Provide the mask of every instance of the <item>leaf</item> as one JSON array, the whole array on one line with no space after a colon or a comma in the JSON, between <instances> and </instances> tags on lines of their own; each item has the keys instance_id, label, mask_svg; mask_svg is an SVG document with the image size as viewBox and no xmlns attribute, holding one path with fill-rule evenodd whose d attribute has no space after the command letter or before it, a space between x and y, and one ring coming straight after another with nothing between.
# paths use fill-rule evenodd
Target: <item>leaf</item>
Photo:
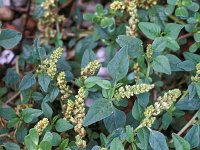
<instances>
[{"instance_id":1,"label":"leaf","mask_svg":"<svg viewBox=\"0 0 200 150\"><path fill-rule=\"evenodd\" d=\"M16 134L16 138L18 142L23 143L24 141L24 139L27 134L27 128L21 127L22 128L17 128Z\"/></svg>"},{"instance_id":2,"label":"leaf","mask_svg":"<svg viewBox=\"0 0 200 150\"><path fill-rule=\"evenodd\" d=\"M194 148L196 148L198 145L200 141L199 137L200 129L199 125L197 124L193 125L193 126L187 133L184 138L186 140L190 143L191 149Z\"/></svg>"},{"instance_id":3,"label":"leaf","mask_svg":"<svg viewBox=\"0 0 200 150\"><path fill-rule=\"evenodd\" d=\"M20 150L20 149L19 145L16 144L12 142L8 142L3 144L6 150Z\"/></svg>"},{"instance_id":4,"label":"leaf","mask_svg":"<svg viewBox=\"0 0 200 150\"><path fill-rule=\"evenodd\" d=\"M184 52L183 54L185 59L188 60L192 61L195 65L196 64L200 62L200 55L199 55L192 53L188 52Z\"/></svg>"},{"instance_id":5,"label":"leaf","mask_svg":"<svg viewBox=\"0 0 200 150\"><path fill-rule=\"evenodd\" d=\"M43 113L45 117L50 118L52 117L53 111L51 107L45 102L42 102L41 106L42 110Z\"/></svg>"},{"instance_id":6,"label":"leaf","mask_svg":"<svg viewBox=\"0 0 200 150\"><path fill-rule=\"evenodd\" d=\"M121 48L119 52L117 52L115 56L113 58L108 64L107 69L108 67L108 71L113 80L118 81L125 77L128 72L129 62L127 50L127 47L122 47L124 48Z\"/></svg>"},{"instance_id":7,"label":"leaf","mask_svg":"<svg viewBox=\"0 0 200 150\"><path fill-rule=\"evenodd\" d=\"M128 54L133 58L135 58L139 56L142 56L144 52L143 51L142 41L139 39L138 38L124 35L119 35L117 39L116 40L117 43L122 47L123 47L127 46L128 50Z\"/></svg>"},{"instance_id":8,"label":"leaf","mask_svg":"<svg viewBox=\"0 0 200 150\"><path fill-rule=\"evenodd\" d=\"M0 108L0 116L6 119L6 120L10 120L17 117L17 116L14 109L10 108Z\"/></svg>"},{"instance_id":9,"label":"leaf","mask_svg":"<svg viewBox=\"0 0 200 150\"><path fill-rule=\"evenodd\" d=\"M174 147L175 145L176 150L190 150L190 145L185 139L174 133L172 133L172 137L174 142Z\"/></svg>"},{"instance_id":10,"label":"leaf","mask_svg":"<svg viewBox=\"0 0 200 150\"><path fill-rule=\"evenodd\" d=\"M169 23L165 25L165 30L164 31L166 35L167 36L168 36L174 39L178 39L177 38L181 30L184 26L179 24L173 23Z\"/></svg>"},{"instance_id":11,"label":"leaf","mask_svg":"<svg viewBox=\"0 0 200 150\"><path fill-rule=\"evenodd\" d=\"M153 130L151 130L150 133L149 141L150 145L152 148L152 149L157 150L168 150L168 147L166 142L165 137L163 134L157 131Z\"/></svg>"},{"instance_id":12,"label":"leaf","mask_svg":"<svg viewBox=\"0 0 200 150\"><path fill-rule=\"evenodd\" d=\"M89 63L97 59L95 54L92 50L88 49L86 49L83 55L81 65L82 68L86 67Z\"/></svg>"},{"instance_id":13,"label":"leaf","mask_svg":"<svg viewBox=\"0 0 200 150\"><path fill-rule=\"evenodd\" d=\"M35 128L31 128L33 129L30 129L29 133L25 138L25 144L28 150L36 150L38 146L39 139L39 135L36 129Z\"/></svg>"},{"instance_id":14,"label":"leaf","mask_svg":"<svg viewBox=\"0 0 200 150\"><path fill-rule=\"evenodd\" d=\"M61 137L58 133L54 132L52 132L53 137L52 142L52 146L56 146L60 145L61 141Z\"/></svg>"},{"instance_id":15,"label":"leaf","mask_svg":"<svg viewBox=\"0 0 200 150\"><path fill-rule=\"evenodd\" d=\"M43 141L45 141L52 142L53 136L51 132L46 132L42 140Z\"/></svg>"},{"instance_id":16,"label":"leaf","mask_svg":"<svg viewBox=\"0 0 200 150\"><path fill-rule=\"evenodd\" d=\"M4 47L6 49L10 49L16 46L21 39L22 38L22 34L14 30L6 29L4 31L3 29L0 33L0 46Z\"/></svg>"},{"instance_id":17,"label":"leaf","mask_svg":"<svg viewBox=\"0 0 200 150\"><path fill-rule=\"evenodd\" d=\"M114 24L114 20L111 18L105 17L101 20L100 24L102 28L106 28L113 25Z\"/></svg>"},{"instance_id":18,"label":"leaf","mask_svg":"<svg viewBox=\"0 0 200 150\"><path fill-rule=\"evenodd\" d=\"M24 109L22 110L22 114L23 120L27 123L29 123L34 119L38 117L42 114L42 111L38 109L26 108L28 109Z\"/></svg>"},{"instance_id":19,"label":"leaf","mask_svg":"<svg viewBox=\"0 0 200 150\"><path fill-rule=\"evenodd\" d=\"M200 98L199 100L198 96L196 96L191 99L190 100L188 96L187 96L183 98L177 102L175 106L176 106L177 109L182 110L198 110L200 107Z\"/></svg>"},{"instance_id":20,"label":"leaf","mask_svg":"<svg viewBox=\"0 0 200 150\"><path fill-rule=\"evenodd\" d=\"M5 78L4 79L7 85L17 85L15 84L19 83L19 78L20 80L19 76L14 68L8 68L6 74Z\"/></svg>"},{"instance_id":21,"label":"leaf","mask_svg":"<svg viewBox=\"0 0 200 150\"><path fill-rule=\"evenodd\" d=\"M122 143L119 139L120 138L114 138L116 139L112 139L114 140L112 141L110 146L110 150L124 150L124 147Z\"/></svg>"},{"instance_id":22,"label":"leaf","mask_svg":"<svg viewBox=\"0 0 200 150\"><path fill-rule=\"evenodd\" d=\"M153 41L152 46L154 52L160 52L164 51L164 50L166 47L167 42L164 37L159 37L157 38Z\"/></svg>"},{"instance_id":23,"label":"leaf","mask_svg":"<svg viewBox=\"0 0 200 150\"><path fill-rule=\"evenodd\" d=\"M171 123L173 118L171 113L167 112L162 116L162 126L165 131L167 129Z\"/></svg>"},{"instance_id":24,"label":"leaf","mask_svg":"<svg viewBox=\"0 0 200 150\"><path fill-rule=\"evenodd\" d=\"M195 64L191 61L189 60L185 60L185 61L178 63L177 66L178 67L184 70L185 71L191 71L195 69Z\"/></svg>"},{"instance_id":25,"label":"leaf","mask_svg":"<svg viewBox=\"0 0 200 150\"><path fill-rule=\"evenodd\" d=\"M140 22L138 25L138 26L140 29L148 38L153 40L157 37L159 37L161 31L161 27L158 25L154 23L146 22Z\"/></svg>"},{"instance_id":26,"label":"leaf","mask_svg":"<svg viewBox=\"0 0 200 150\"><path fill-rule=\"evenodd\" d=\"M44 92L47 92L49 84L51 80L47 73L43 73L39 75L38 78L38 82L39 84L42 88Z\"/></svg>"},{"instance_id":27,"label":"leaf","mask_svg":"<svg viewBox=\"0 0 200 150\"><path fill-rule=\"evenodd\" d=\"M121 127L124 127L126 123L126 116L124 112L117 109L115 109L113 113L108 117L103 120L106 128L110 133L114 130Z\"/></svg>"},{"instance_id":28,"label":"leaf","mask_svg":"<svg viewBox=\"0 0 200 150\"><path fill-rule=\"evenodd\" d=\"M177 41L172 38L168 36L165 36L165 38L167 42L167 47L172 50L175 51L179 50L180 48L179 44L176 42Z\"/></svg>"},{"instance_id":29,"label":"leaf","mask_svg":"<svg viewBox=\"0 0 200 150\"><path fill-rule=\"evenodd\" d=\"M194 34L194 38L196 42L200 42L200 32L199 34L198 32Z\"/></svg>"},{"instance_id":30,"label":"leaf","mask_svg":"<svg viewBox=\"0 0 200 150\"><path fill-rule=\"evenodd\" d=\"M66 119L60 119L56 122L55 127L58 132L63 132L69 130L73 128L73 125L69 123Z\"/></svg>"},{"instance_id":31,"label":"leaf","mask_svg":"<svg viewBox=\"0 0 200 150\"><path fill-rule=\"evenodd\" d=\"M49 96L50 102L53 102L55 100L59 93L59 88L57 86L53 86L50 90L49 92Z\"/></svg>"},{"instance_id":32,"label":"leaf","mask_svg":"<svg viewBox=\"0 0 200 150\"><path fill-rule=\"evenodd\" d=\"M44 150L51 150L52 148L51 142L47 141L42 141L39 146L39 149Z\"/></svg>"},{"instance_id":33,"label":"leaf","mask_svg":"<svg viewBox=\"0 0 200 150\"><path fill-rule=\"evenodd\" d=\"M171 75L169 74L171 74L171 70L168 58L166 56L162 55L158 56L153 60L152 66L155 71L167 74Z\"/></svg>"},{"instance_id":34,"label":"leaf","mask_svg":"<svg viewBox=\"0 0 200 150\"><path fill-rule=\"evenodd\" d=\"M31 73L29 73L25 75L22 80L19 86L20 91L21 91L25 90L29 88L36 83L35 75Z\"/></svg>"},{"instance_id":35,"label":"leaf","mask_svg":"<svg viewBox=\"0 0 200 150\"><path fill-rule=\"evenodd\" d=\"M189 15L189 14L186 8L182 6L183 7L178 7L175 12L175 15L179 17L187 18Z\"/></svg>"},{"instance_id":36,"label":"leaf","mask_svg":"<svg viewBox=\"0 0 200 150\"><path fill-rule=\"evenodd\" d=\"M138 128L137 134L138 140L139 138L140 143L137 143L137 146L141 149L145 150L148 149L149 141L150 132L149 131L147 128L140 128L139 130Z\"/></svg>"},{"instance_id":37,"label":"leaf","mask_svg":"<svg viewBox=\"0 0 200 150\"><path fill-rule=\"evenodd\" d=\"M114 111L114 107L112 103L112 101L105 99L97 99L99 100L95 100L95 101L89 109L89 110L85 118L84 122L84 126L88 126L107 117L111 115Z\"/></svg>"},{"instance_id":38,"label":"leaf","mask_svg":"<svg viewBox=\"0 0 200 150\"><path fill-rule=\"evenodd\" d=\"M134 105L132 109L132 115L136 120L141 121L143 119L144 115L143 116L144 110L144 108L139 105L138 101L135 101Z\"/></svg>"},{"instance_id":39,"label":"leaf","mask_svg":"<svg viewBox=\"0 0 200 150\"><path fill-rule=\"evenodd\" d=\"M146 92L147 93L143 93L136 95L137 97L137 101L139 104L141 106L145 108L148 104L149 102L149 98L150 94Z\"/></svg>"}]
</instances>

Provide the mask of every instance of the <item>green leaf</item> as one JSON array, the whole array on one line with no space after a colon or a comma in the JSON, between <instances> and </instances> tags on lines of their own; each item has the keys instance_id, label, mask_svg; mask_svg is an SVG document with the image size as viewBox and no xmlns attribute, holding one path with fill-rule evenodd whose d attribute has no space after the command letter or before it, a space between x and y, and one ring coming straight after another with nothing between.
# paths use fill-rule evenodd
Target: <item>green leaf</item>
<instances>
[{"instance_id":1,"label":"green leaf","mask_svg":"<svg viewBox=\"0 0 200 150\"><path fill-rule=\"evenodd\" d=\"M4 143L4 146L6 150L20 150L19 144L18 146L17 144L10 142L6 142L8 143Z\"/></svg>"},{"instance_id":2,"label":"green leaf","mask_svg":"<svg viewBox=\"0 0 200 150\"><path fill-rule=\"evenodd\" d=\"M61 142L61 137L58 133L54 132L52 132L53 137L52 142L52 146L58 146Z\"/></svg>"},{"instance_id":3,"label":"green leaf","mask_svg":"<svg viewBox=\"0 0 200 150\"><path fill-rule=\"evenodd\" d=\"M151 130L150 133L149 141L150 145L151 146L153 150L168 150L168 147L166 142L165 137L163 134L157 131L153 130Z\"/></svg>"},{"instance_id":4,"label":"green leaf","mask_svg":"<svg viewBox=\"0 0 200 150\"><path fill-rule=\"evenodd\" d=\"M86 67L89 63L97 59L95 54L92 50L88 49L86 49L83 55L81 65L82 68Z\"/></svg>"},{"instance_id":5,"label":"green leaf","mask_svg":"<svg viewBox=\"0 0 200 150\"><path fill-rule=\"evenodd\" d=\"M45 141L52 142L53 136L51 132L46 132L42 140L43 141Z\"/></svg>"},{"instance_id":6,"label":"green leaf","mask_svg":"<svg viewBox=\"0 0 200 150\"><path fill-rule=\"evenodd\" d=\"M196 148L198 145L200 141L199 137L200 129L199 125L198 124L194 124L196 125L192 125L194 126L189 130L184 138L186 140L190 143L191 149L194 148Z\"/></svg>"},{"instance_id":7,"label":"green leaf","mask_svg":"<svg viewBox=\"0 0 200 150\"><path fill-rule=\"evenodd\" d=\"M136 95L137 97L137 101L141 107L142 106L144 108L148 105L149 101L149 98L150 94L146 92L147 93L143 93Z\"/></svg>"},{"instance_id":8,"label":"green leaf","mask_svg":"<svg viewBox=\"0 0 200 150\"><path fill-rule=\"evenodd\" d=\"M116 139L112 139L114 140L112 141L110 146L110 150L124 150L124 147L122 143L119 139L120 138L114 138Z\"/></svg>"},{"instance_id":9,"label":"green leaf","mask_svg":"<svg viewBox=\"0 0 200 150\"><path fill-rule=\"evenodd\" d=\"M136 120L141 121L143 119L144 115L143 116L144 110L144 108L140 106L138 102L136 100L132 109L132 115Z\"/></svg>"},{"instance_id":10,"label":"green leaf","mask_svg":"<svg viewBox=\"0 0 200 150\"><path fill-rule=\"evenodd\" d=\"M154 23L146 22L140 22L138 25L138 26L143 33L150 39L154 40L155 38L160 36L161 28L160 26Z\"/></svg>"},{"instance_id":11,"label":"green leaf","mask_svg":"<svg viewBox=\"0 0 200 150\"><path fill-rule=\"evenodd\" d=\"M16 46L21 39L22 38L22 34L14 30L6 29L4 31L3 29L0 33L0 46L4 47L6 49L10 49Z\"/></svg>"},{"instance_id":12,"label":"green leaf","mask_svg":"<svg viewBox=\"0 0 200 150\"><path fill-rule=\"evenodd\" d=\"M25 75L22 80L19 86L20 91L21 91L25 90L29 88L36 83L35 75L31 73L29 73Z\"/></svg>"},{"instance_id":13,"label":"green leaf","mask_svg":"<svg viewBox=\"0 0 200 150\"><path fill-rule=\"evenodd\" d=\"M137 143L137 146L141 149L145 150L148 149L149 141L150 132L149 131L147 128L140 128L139 130L138 128L137 134L138 140L139 138L140 143Z\"/></svg>"},{"instance_id":14,"label":"green leaf","mask_svg":"<svg viewBox=\"0 0 200 150\"><path fill-rule=\"evenodd\" d=\"M99 99L95 100L91 107L90 107L88 112L85 118L84 122L84 126L88 126L107 117L109 117L114 111L114 107L112 103L112 101L105 99Z\"/></svg>"},{"instance_id":15,"label":"green leaf","mask_svg":"<svg viewBox=\"0 0 200 150\"><path fill-rule=\"evenodd\" d=\"M91 13L84 13L83 15L83 19L87 21L92 21L95 15Z\"/></svg>"},{"instance_id":16,"label":"green leaf","mask_svg":"<svg viewBox=\"0 0 200 150\"><path fill-rule=\"evenodd\" d=\"M14 68L8 68L6 74L5 78L4 79L7 85L17 85L15 84L19 83L19 78L20 80L19 76Z\"/></svg>"},{"instance_id":17,"label":"green leaf","mask_svg":"<svg viewBox=\"0 0 200 150\"><path fill-rule=\"evenodd\" d=\"M29 133L25 138L25 144L28 150L36 150L38 146L39 139L39 135L36 129L35 128L31 128L33 129L30 129Z\"/></svg>"},{"instance_id":18,"label":"green leaf","mask_svg":"<svg viewBox=\"0 0 200 150\"><path fill-rule=\"evenodd\" d=\"M168 58L166 56L162 55L158 56L153 60L152 66L155 71L167 74L171 75L169 74L171 74L171 70Z\"/></svg>"},{"instance_id":19,"label":"green leaf","mask_svg":"<svg viewBox=\"0 0 200 150\"><path fill-rule=\"evenodd\" d=\"M9 121L7 127L10 128L11 128L17 125L19 121L19 118L17 117L15 118L14 118L10 120Z\"/></svg>"},{"instance_id":20,"label":"green leaf","mask_svg":"<svg viewBox=\"0 0 200 150\"><path fill-rule=\"evenodd\" d=\"M165 25L165 30L164 31L166 35L167 36L168 36L174 39L178 39L177 38L181 30L184 26L179 24L173 23L169 23Z\"/></svg>"},{"instance_id":21,"label":"green leaf","mask_svg":"<svg viewBox=\"0 0 200 150\"><path fill-rule=\"evenodd\" d=\"M127 135L126 139L129 143L133 143L135 138L134 137L133 127L132 127L129 125L127 125L126 128L126 135Z\"/></svg>"},{"instance_id":22,"label":"green leaf","mask_svg":"<svg viewBox=\"0 0 200 150\"><path fill-rule=\"evenodd\" d=\"M104 10L102 5L101 4L97 4L95 8L96 11L98 15L99 15L103 14Z\"/></svg>"},{"instance_id":23,"label":"green leaf","mask_svg":"<svg viewBox=\"0 0 200 150\"><path fill-rule=\"evenodd\" d=\"M73 125L69 123L66 119L60 119L56 122L55 127L58 132L63 132L69 130L73 128Z\"/></svg>"},{"instance_id":24,"label":"green leaf","mask_svg":"<svg viewBox=\"0 0 200 150\"><path fill-rule=\"evenodd\" d=\"M59 88L56 86L54 86L50 89L49 94L50 102L53 102L55 100L59 93Z\"/></svg>"},{"instance_id":25,"label":"green leaf","mask_svg":"<svg viewBox=\"0 0 200 150\"><path fill-rule=\"evenodd\" d=\"M160 52L164 51L164 50L166 47L167 42L164 37L158 37L157 39L156 37L152 44L153 51L156 52Z\"/></svg>"},{"instance_id":26,"label":"green leaf","mask_svg":"<svg viewBox=\"0 0 200 150\"><path fill-rule=\"evenodd\" d=\"M47 141L42 141L39 146L39 149L37 150L51 150L52 148L51 142Z\"/></svg>"},{"instance_id":27,"label":"green leaf","mask_svg":"<svg viewBox=\"0 0 200 150\"><path fill-rule=\"evenodd\" d=\"M176 108L180 110L196 110L200 109L200 99L196 96L191 99L190 100L188 96L187 96L183 98L176 103Z\"/></svg>"},{"instance_id":28,"label":"green leaf","mask_svg":"<svg viewBox=\"0 0 200 150\"><path fill-rule=\"evenodd\" d=\"M192 53L188 52L184 52L183 54L185 59L187 60L191 60L191 61L195 63L193 64L196 64L200 62L200 55L199 55Z\"/></svg>"},{"instance_id":29,"label":"green leaf","mask_svg":"<svg viewBox=\"0 0 200 150\"><path fill-rule=\"evenodd\" d=\"M108 64L107 69L108 67L108 71L113 80L118 81L125 77L128 72L129 62L127 50L127 47L122 47L124 48L121 48L119 52L117 52L115 56L113 58Z\"/></svg>"},{"instance_id":30,"label":"green leaf","mask_svg":"<svg viewBox=\"0 0 200 150\"><path fill-rule=\"evenodd\" d=\"M6 119L6 120L10 120L17 117L17 116L14 109L10 108L0 108L0 116Z\"/></svg>"},{"instance_id":31,"label":"green leaf","mask_svg":"<svg viewBox=\"0 0 200 150\"><path fill-rule=\"evenodd\" d=\"M172 121L173 117L172 118L172 113L166 112L162 117L162 126L165 131L167 128L168 128Z\"/></svg>"},{"instance_id":32,"label":"green leaf","mask_svg":"<svg viewBox=\"0 0 200 150\"><path fill-rule=\"evenodd\" d=\"M45 102L42 102L41 106L42 110L43 113L45 117L50 118L52 117L53 111L51 107Z\"/></svg>"},{"instance_id":33,"label":"green leaf","mask_svg":"<svg viewBox=\"0 0 200 150\"><path fill-rule=\"evenodd\" d=\"M34 119L38 117L42 114L42 111L38 109L26 108L28 109L24 109L22 110L22 114L23 120L27 123L29 123Z\"/></svg>"},{"instance_id":34,"label":"green leaf","mask_svg":"<svg viewBox=\"0 0 200 150\"><path fill-rule=\"evenodd\" d=\"M16 138L18 142L23 143L24 141L24 139L27 134L27 128L21 127L22 128L17 128L16 134Z\"/></svg>"},{"instance_id":35,"label":"green leaf","mask_svg":"<svg viewBox=\"0 0 200 150\"><path fill-rule=\"evenodd\" d=\"M95 76L90 76L92 77L88 77L84 82L84 84L86 88L90 88L97 84L97 82L101 82L101 79L100 78Z\"/></svg>"},{"instance_id":36,"label":"green leaf","mask_svg":"<svg viewBox=\"0 0 200 150\"><path fill-rule=\"evenodd\" d=\"M194 34L194 38L196 42L200 42L200 33L198 32Z\"/></svg>"},{"instance_id":37,"label":"green leaf","mask_svg":"<svg viewBox=\"0 0 200 150\"><path fill-rule=\"evenodd\" d=\"M101 20L100 24L102 28L105 28L113 25L114 24L114 20L111 18L105 17Z\"/></svg>"},{"instance_id":38,"label":"green leaf","mask_svg":"<svg viewBox=\"0 0 200 150\"><path fill-rule=\"evenodd\" d=\"M183 7L178 7L175 11L175 15L179 17L187 18L189 15L189 14L186 8L182 6Z\"/></svg>"},{"instance_id":39,"label":"green leaf","mask_svg":"<svg viewBox=\"0 0 200 150\"><path fill-rule=\"evenodd\" d=\"M139 39L138 38L124 35L120 35L116 40L117 43L122 47L123 47L127 46L128 48L128 54L133 58L135 58L139 56L142 56L144 52L143 51L142 41Z\"/></svg>"},{"instance_id":40,"label":"green leaf","mask_svg":"<svg viewBox=\"0 0 200 150\"><path fill-rule=\"evenodd\" d=\"M106 128L110 133L114 130L121 127L124 127L126 123L126 116L124 112L117 109L115 109L113 113L108 117L103 120Z\"/></svg>"},{"instance_id":41,"label":"green leaf","mask_svg":"<svg viewBox=\"0 0 200 150\"><path fill-rule=\"evenodd\" d=\"M180 48L179 43L178 45L177 41L172 38L168 36L165 36L165 38L167 42L167 47L172 50L175 51L179 50Z\"/></svg>"},{"instance_id":42,"label":"green leaf","mask_svg":"<svg viewBox=\"0 0 200 150\"><path fill-rule=\"evenodd\" d=\"M32 97L34 101L38 102L44 98L42 94L43 93L37 92L33 92L32 95Z\"/></svg>"},{"instance_id":43,"label":"green leaf","mask_svg":"<svg viewBox=\"0 0 200 150\"><path fill-rule=\"evenodd\" d=\"M190 150L190 144L185 140L183 139L185 138L183 138L178 135L174 133L172 133L172 137L174 142L174 147L175 145L176 150Z\"/></svg>"},{"instance_id":44,"label":"green leaf","mask_svg":"<svg viewBox=\"0 0 200 150\"><path fill-rule=\"evenodd\" d=\"M176 5L177 1L178 0L167 0L167 3L171 5Z\"/></svg>"},{"instance_id":45,"label":"green leaf","mask_svg":"<svg viewBox=\"0 0 200 150\"><path fill-rule=\"evenodd\" d=\"M42 88L44 92L47 92L49 84L51 80L47 73L43 73L39 75L38 78L38 82L39 84Z\"/></svg>"}]
</instances>

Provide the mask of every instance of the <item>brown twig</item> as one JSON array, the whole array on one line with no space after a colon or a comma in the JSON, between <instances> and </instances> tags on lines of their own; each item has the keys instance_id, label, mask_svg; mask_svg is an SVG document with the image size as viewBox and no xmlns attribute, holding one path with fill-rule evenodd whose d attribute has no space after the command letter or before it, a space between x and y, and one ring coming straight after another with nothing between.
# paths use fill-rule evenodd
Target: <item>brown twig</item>
<instances>
[{"instance_id":1,"label":"brown twig","mask_svg":"<svg viewBox=\"0 0 200 150\"><path fill-rule=\"evenodd\" d=\"M20 92L18 92L15 94L4 103L4 104L8 104L9 103L17 97L18 97L19 94L20 96Z\"/></svg>"},{"instance_id":2,"label":"brown twig","mask_svg":"<svg viewBox=\"0 0 200 150\"><path fill-rule=\"evenodd\" d=\"M179 37L178 40L179 40L190 37L194 34L192 33L189 33L185 34Z\"/></svg>"}]
</instances>

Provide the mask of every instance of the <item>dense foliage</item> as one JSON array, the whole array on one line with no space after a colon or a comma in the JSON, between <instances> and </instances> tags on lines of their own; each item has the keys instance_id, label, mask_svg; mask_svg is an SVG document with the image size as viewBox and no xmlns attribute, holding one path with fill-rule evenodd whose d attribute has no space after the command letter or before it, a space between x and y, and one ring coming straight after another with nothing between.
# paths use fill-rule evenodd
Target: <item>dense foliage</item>
<instances>
[{"instance_id":1,"label":"dense foliage","mask_svg":"<svg viewBox=\"0 0 200 150\"><path fill-rule=\"evenodd\" d=\"M38 20L38 36L32 41L20 43L21 51L17 58L14 66L7 69L1 81L0 96L0 148L8 150L17 150L21 149L34 150L75 150L79 149L96 150L121 150L125 149L158 150L165 150L172 149L181 150L200 149L200 57L199 53L200 45L200 17L199 8L200 4L198 0L120 0L96 5L95 12L86 12L82 15L80 9L76 9L73 20L73 33L65 33L65 23L66 15L62 8L69 0L35 0L32 16ZM10 29L6 29L2 27L0 34L0 46L4 49L11 49L17 45L23 37L21 33ZM80 27L83 22L92 23L86 30ZM105 53L102 60L98 57L99 49ZM9 98L7 94L11 92L16 93Z\"/></svg>"}]
</instances>

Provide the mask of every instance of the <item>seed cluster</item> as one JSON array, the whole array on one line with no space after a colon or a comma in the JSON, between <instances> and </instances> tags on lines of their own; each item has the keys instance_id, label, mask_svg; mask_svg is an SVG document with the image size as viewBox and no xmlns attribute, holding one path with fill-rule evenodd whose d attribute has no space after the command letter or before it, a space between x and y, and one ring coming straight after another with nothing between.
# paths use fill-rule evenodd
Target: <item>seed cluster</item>
<instances>
[{"instance_id":1,"label":"seed cluster","mask_svg":"<svg viewBox=\"0 0 200 150\"><path fill-rule=\"evenodd\" d=\"M67 81L65 79L65 73L64 72L60 72L57 78L57 82L60 90L61 96L61 100L65 100L69 98L72 93L72 92L67 84Z\"/></svg>"},{"instance_id":2,"label":"seed cluster","mask_svg":"<svg viewBox=\"0 0 200 150\"><path fill-rule=\"evenodd\" d=\"M95 74L95 73L100 67L100 62L97 60L93 60L95 61L90 62L86 67L81 69L81 77L85 79L90 76Z\"/></svg>"},{"instance_id":3,"label":"seed cluster","mask_svg":"<svg viewBox=\"0 0 200 150\"><path fill-rule=\"evenodd\" d=\"M120 100L122 98L128 98L128 100L131 96L139 94L150 91L150 90L154 88L154 84L137 84L139 85L135 85L129 86L131 85L125 85L125 87L120 87L117 92L116 92L114 97L116 98L114 99Z\"/></svg>"},{"instance_id":4,"label":"seed cluster","mask_svg":"<svg viewBox=\"0 0 200 150\"><path fill-rule=\"evenodd\" d=\"M192 82L196 83L200 81L200 64L199 62L196 66L196 75L191 77Z\"/></svg>"},{"instance_id":5,"label":"seed cluster","mask_svg":"<svg viewBox=\"0 0 200 150\"><path fill-rule=\"evenodd\" d=\"M126 28L126 34L130 36L137 36L137 28L136 26L138 22L137 8L139 8L148 9L154 5L158 4L157 3L157 0L125 0L123 1L113 1L115 2L111 3L110 8L115 11L117 10L126 11L130 16L129 20L129 24Z\"/></svg>"},{"instance_id":6,"label":"seed cluster","mask_svg":"<svg viewBox=\"0 0 200 150\"><path fill-rule=\"evenodd\" d=\"M20 116L20 112L21 113L23 109L31 108L33 105L31 104L18 104L16 108L15 109L16 114L19 116Z\"/></svg>"},{"instance_id":7,"label":"seed cluster","mask_svg":"<svg viewBox=\"0 0 200 150\"><path fill-rule=\"evenodd\" d=\"M148 44L146 50L146 57L149 62L152 61L153 56L152 58L153 55L153 51L152 46L151 44Z\"/></svg>"},{"instance_id":8,"label":"seed cluster","mask_svg":"<svg viewBox=\"0 0 200 150\"><path fill-rule=\"evenodd\" d=\"M165 96L159 97L158 96L157 102L154 103L154 105L151 105L147 107L144 113L145 118L142 121L140 125L140 127L151 127L151 126L155 120L157 115L158 115L163 111L169 109L172 105L178 98L179 96L180 98L181 92L179 89L173 89L175 90L170 90L163 95Z\"/></svg>"},{"instance_id":9,"label":"seed cluster","mask_svg":"<svg viewBox=\"0 0 200 150\"><path fill-rule=\"evenodd\" d=\"M38 122L35 126L34 128L37 130L39 135L42 135L43 130L46 128L49 123L49 122L47 118L44 118Z\"/></svg>"},{"instance_id":10,"label":"seed cluster","mask_svg":"<svg viewBox=\"0 0 200 150\"><path fill-rule=\"evenodd\" d=\"M43 63L44 64L39 65L39 67L37 71L37 73L46 72L47 72L47 74L52 78L50 79L54 79L55 75L56 75L57 71L56 65L59 59L60 58L61 58L63 50L63 49L59 47L60 48L58 48L54 51L53 52L50 57L49 59L45 59Z\"/></svg>"},{"instance_id":11,"label":"seed cluster","mask_svg":"<svg viewBox=\"0 0 200 150\"><path fill-rule=\"evenodd\" d=\"M44 37L49 38L55 37L56 33L56 29L55 31L54 26L56 26L56 24L58 24L64 21L64 16L62 15L58 15L58 12L56 6L56 0L45 0L41 5L41 6L45 11L41 18L39 20L38 26L39 30L43 31L44 35Z\"/></svg>"}]
</instances>

